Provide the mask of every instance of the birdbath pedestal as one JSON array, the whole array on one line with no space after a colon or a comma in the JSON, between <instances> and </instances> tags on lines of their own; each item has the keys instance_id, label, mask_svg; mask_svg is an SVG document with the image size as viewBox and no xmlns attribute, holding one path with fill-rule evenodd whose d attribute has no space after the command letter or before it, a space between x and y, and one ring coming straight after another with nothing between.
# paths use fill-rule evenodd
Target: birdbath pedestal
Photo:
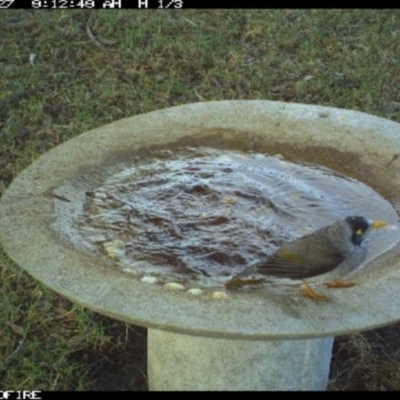
<instances>
[{"instance_id":1,"label":"birdbath pedestal","mask_svg":"<svg viewBox=\"0 0 400 400\"><path fill-rule=\"evenodd\" d=\"M184 288L168 288L163 285L151 284L111 266L108 259L99 252L87 250L73 229L74 221L84 208L86 196L107 178L153 147L200 146L258 152L281 156L291 161L319 164L367 184L391 203L394 207L388 211L376 210L366 218L382 219L397 225L400 206L400 124L359 112L316 106L264 101L223 101L191 104L149 113L118 121L83 134L47 152L17 177L0 200L0 242L10 257L35 278L69 299L107 316L148 328L148 365L150 390L324 390L327 385L332 346L334 336L379 327L400 320L400 272L399 263L400 248L397 231L381 232L371 245L366 265L353 278L357 285L348 289L322 290L331 300L321 304L297 294L285 296L259 290L227 293L222 285L194 296Z\"/></svg>"}]
</instances>

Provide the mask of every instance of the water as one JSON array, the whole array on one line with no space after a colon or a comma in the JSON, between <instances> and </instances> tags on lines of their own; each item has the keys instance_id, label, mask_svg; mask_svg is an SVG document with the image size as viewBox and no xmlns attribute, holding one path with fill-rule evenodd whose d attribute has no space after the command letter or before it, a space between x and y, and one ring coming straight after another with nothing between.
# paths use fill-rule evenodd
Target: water
<instances>
[{"instance_id":1,"label":"water","mask_svg":"<svg viewBox=\"0 0 400 400\"><path fill-rule=\"evenodd\" d=\"M86 194L84 213L75 220L75 225L84 240L97 247L101 253L125 269L129 268L140 276L156 276L160 282L176 281L185 283L194 282L199 286L211 287L222 284L228 277L244 268L254 261L264 259L281 245L334 222L339 218L351 215L359 215L374 219L395 218L395 213L390 204L377 193L364 184L317 165L296 164L269 155L198 147L178 149L174 151L155 151L129 167L111 176L98 188Z\"/></svg>"}]
</instances>

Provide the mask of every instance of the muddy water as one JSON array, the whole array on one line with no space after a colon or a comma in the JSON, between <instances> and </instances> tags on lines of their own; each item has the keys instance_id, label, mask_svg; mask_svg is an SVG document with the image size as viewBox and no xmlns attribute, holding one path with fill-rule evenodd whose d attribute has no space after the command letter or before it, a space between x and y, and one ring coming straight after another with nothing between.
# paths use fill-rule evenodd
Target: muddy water
<instances>
[{"instance_id":1,"label":"muddy water","mask_svg":"<svg viewBox=\"0 0 400 400\"><path fill-rule=\"evenodd\" d=\"M159 281L194 282L201 286L212 286L220 284L233 274L248 266L251 262L265 258L283 244L309 233L342 217L353 215L382 219L391 207L388 202L366 185L320 166L290 163L279 156L204 148L182 148L174 151L156 151L109 178L94 191L86 193L86 202L83 214L74 222L81 236L124 269L130 268L140 276L155 276Z\"/></svg>"}]
</instances>

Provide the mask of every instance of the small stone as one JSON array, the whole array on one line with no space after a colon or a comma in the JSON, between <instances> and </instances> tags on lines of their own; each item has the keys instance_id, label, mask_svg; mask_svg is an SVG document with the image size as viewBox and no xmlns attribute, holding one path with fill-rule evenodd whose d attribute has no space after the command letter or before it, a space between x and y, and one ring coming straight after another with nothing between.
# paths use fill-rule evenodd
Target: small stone
<instances>
[{"instance_id":1,"label":"small stone","mask_svg":"<svg viewBox=\"0 0 400 400\"><path fill-rule=\"evenodd\" d=\"M227 293L222 291L216 291L212 293L211 298L213 299L220 300L224 300L228 298L229 297Z\"/></svg>"},{"instance_id":2,"label":"small stone","mask_svg":"<svg viewBox=\"0 0 400 400\"><path fill-rule=\"evenodd\" d=\"M115 240L113 241L105 242L101 244L104 253L110 258L114 260L118 260L121 254L122 256L122 253L123 255L125 243L119 240Z\"/></svg>"},{"instance_id":3,"label":"small stone","mask_svg":"<svg viewBox=\"0 0 400 400\"><path fill-rule=\"evenodd\" d=\"M171 282L167 283L163 286L167 289L177 291L184 290L185 288L185 286L179 283L174 282Z\"/></svg>"},{"instance_id":4,"label":"small stone","mask_svg":"<svg viewBox=\"0 0 400 400\"><path fill-rule=\"evenodd\" d=\"M157 282L157 278L153 276L145 276L141 278L141 282L153 284Z\"/></svg>"},{"instance_id":5,"label":"small stone","mask_svg":"<svg viewBox=\"0 0 400 400\"><path fill-rule=\"evenodd\" d=\"M188 290L187 293L192 295L197 296L203 293L203 290L199 288L192 288Z\"/></svg>"}]
</instances>

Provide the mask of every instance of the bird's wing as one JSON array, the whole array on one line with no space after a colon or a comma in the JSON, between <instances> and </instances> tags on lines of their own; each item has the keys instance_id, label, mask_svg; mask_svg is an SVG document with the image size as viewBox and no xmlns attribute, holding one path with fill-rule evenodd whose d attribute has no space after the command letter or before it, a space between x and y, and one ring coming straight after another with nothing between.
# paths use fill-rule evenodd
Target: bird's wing
<instances>
[{"instance_id":1,"label":"bird's wing","mask_svg":"<svg viewBox=\"0 0 400 400\"><path fill-rule=\"evenodd\" d=\"M339 253L334 249L325 241L309 241L304 237L281 247L272 255L262 262L258 263L255 267L260 275L264 275L294 279L304 279L328 272L338 266L344 260L344 256Z\"/></svg>"}]
</instances>

